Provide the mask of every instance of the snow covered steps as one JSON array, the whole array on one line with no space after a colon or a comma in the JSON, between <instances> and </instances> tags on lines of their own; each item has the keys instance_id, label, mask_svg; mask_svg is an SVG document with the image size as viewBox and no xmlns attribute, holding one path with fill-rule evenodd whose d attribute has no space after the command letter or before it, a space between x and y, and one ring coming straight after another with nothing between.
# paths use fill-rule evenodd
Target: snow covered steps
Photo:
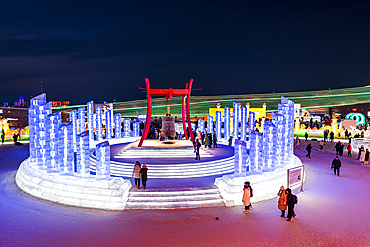
<instances>
[{"instance_id":1,"label":"snow covered steps","mask_svg":"<svg viewBox=\"0 0 370 247\"><path fill-rule=\"evenodd\" d=\"M200 207L219 206L224 206L220 193L216 186L210 186L206 188L190 188L187 190L176 190L162 191L147 189L146 190L133 188L130 191L126 207L126 209L165 209L188 208Z\"/></svg>"}]
</instances>

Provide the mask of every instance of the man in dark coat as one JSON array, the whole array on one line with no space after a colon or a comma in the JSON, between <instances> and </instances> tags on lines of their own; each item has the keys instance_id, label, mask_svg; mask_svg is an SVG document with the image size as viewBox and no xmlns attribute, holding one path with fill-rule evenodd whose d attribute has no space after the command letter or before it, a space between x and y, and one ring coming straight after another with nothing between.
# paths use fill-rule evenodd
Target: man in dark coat
<instances>
[{"instance_id":1,"label":"man in dark coat","mask_svg":"<svg viewBox=\"0 0 370 247\"><path fill-rule=\"evenodd\" d=\"M201 144L199 140L197 139L195 143L195 146L196 158L194 159L198 160L196 159L200 160L200 150Z\"/></svg>"},{"instance_id":2,"label":"man in dark coat","mask_svg":"<svg viewBox=\"0 0 370 247\"><path fill-rule=\"evenodd\" d=\"M342 142L338 141L335 146L334 149L335 147L336 155L338 155L340 154L340 149L341 143Z\"/></svg>"},{"instance_id":3,"label":"man in dark coat","mask_svg":"<svg viewBox=\"0 0 370 247\"><path fill-rule=\"evenodd\" d=\"M341 143L339 147L339 156L342 156L343 154L344 147L344 143Z\"/></svg>"},{"instance_id":4,"label":"man in dark coat","mask_svg":"<svg viewBox=\"0 0 370 247\"><path fill-rule=\"evenodd\" d=\"M295 202L294 195L292 193L290 188L288 188L286 189L287 199L288 213L287 217L287 221L291 221L292 216L294 219L296 216L295 212L294 211Z\"/></svg>"},{"instance_id":5,"label":"man in dark coat","mask_svg":"<svg viewBox=\"0 0 370 247\"><path fill-rule=\"evenodd\" d=\"M331 168L334 169L334 174L339 176L341 164L341 161L340 161L338 156L336 156L336 158L332 161L332 165Z\"/></svg>"},{"instance_id":6,"label":"man in dark coat","mask_svg":"<svg viewBox=\"0 0 370 247\"><path fill-rule=\"evenodd\" d=\"M310 156L312 148L311 144L309 143L306 148L307 152L307 153L306 157L311 158Z\"/></svg>"}]
</instances>

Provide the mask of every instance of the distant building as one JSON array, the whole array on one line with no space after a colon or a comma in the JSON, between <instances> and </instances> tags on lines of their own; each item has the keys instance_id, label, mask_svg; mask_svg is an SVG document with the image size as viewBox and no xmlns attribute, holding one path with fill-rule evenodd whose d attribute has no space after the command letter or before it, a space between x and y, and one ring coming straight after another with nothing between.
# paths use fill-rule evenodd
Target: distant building
<instances>
[{"instance_id":1,"label":"distant building","mask_svg":"<svg viewBox=\"0 0 370 247\"><path fill-rule=\"evenodd\" d=\"M19 126L24 127L28 125L28 108L10 107L0 107L0 119L6 118L8 120L9 126L10 127L17 127Z\"/></svg>"}]
</instances>

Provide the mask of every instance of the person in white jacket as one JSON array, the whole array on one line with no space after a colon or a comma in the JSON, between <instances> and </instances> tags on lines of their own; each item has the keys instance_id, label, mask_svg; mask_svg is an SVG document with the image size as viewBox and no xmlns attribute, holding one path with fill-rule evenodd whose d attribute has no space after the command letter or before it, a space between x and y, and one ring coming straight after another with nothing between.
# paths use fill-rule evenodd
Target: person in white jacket
<instances>
[{"instance_id":1,"label":"person in white jacket","mask_svg":"<svg viewBox=\"0 0 370 247\"><path fill-rule=\"evenodd\" d=\"M135 188L136 186L139 190L140 188L140 175L141 165L139 161L136 161L136 162L132 175L132 177L135 177Z\"/></svg>"},{"instance_id":2,"label":"person in white jacket","mask_svg":"<svg viewBox=\"0 0 370 247\"><path fill-rule=\"evenodd\" d=\"M250 196L251 198L253 195L253 191L250 185L250 182L246 181L248 182L245 182L243 190L244 191L243 195L243 199L242 200L245 207L245 210L242 212L248 214L249 212L252 207L250 200Z\"/></svg>"}]
</instances>

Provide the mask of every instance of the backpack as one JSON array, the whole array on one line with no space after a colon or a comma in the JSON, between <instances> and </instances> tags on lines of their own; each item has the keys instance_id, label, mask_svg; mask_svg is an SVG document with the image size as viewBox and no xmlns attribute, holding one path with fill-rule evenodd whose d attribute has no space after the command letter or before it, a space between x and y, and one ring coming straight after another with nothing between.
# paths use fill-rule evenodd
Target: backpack
<instances>
[{"instance_id":1,"label":"backpack","mask_svg":"<svg viewBox=\"0 0 370 247\"><path fill-rule=\"evenodd\" d=\"M296 195L293 195L293 199L295 205L296 204L298 203L298 199Z\"/></svg>"}]
</instances>

